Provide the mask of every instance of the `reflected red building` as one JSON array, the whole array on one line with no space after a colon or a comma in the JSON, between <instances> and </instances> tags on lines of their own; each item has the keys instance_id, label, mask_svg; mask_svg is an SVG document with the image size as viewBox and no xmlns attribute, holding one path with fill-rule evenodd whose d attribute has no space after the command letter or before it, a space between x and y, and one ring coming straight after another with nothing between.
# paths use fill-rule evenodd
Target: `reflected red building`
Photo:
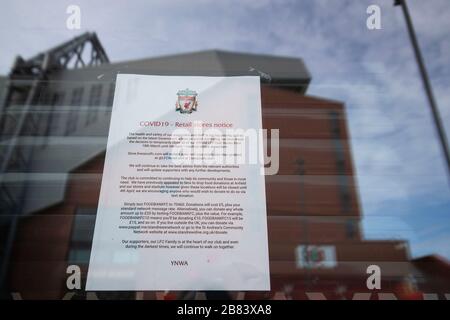
<instances>
[{"instance_id":1,"label":"reflected red building","mask_svg":"<svg viewBox=\"0 0 450 320\"><path fill-rule=\"evenodd\" d=\"M261 75L262 85L263 128L280 130L280 164L278 174L266 177L266 189L271 285L271 292L234 292L228 294L235 299L309 299L308 293L319 292L329 299L351 299L355 293L371 292L366 286L368 265L378 265L382 272L381 290L373 292L388 292L400 295L417 290L412 279L422 273L410 261L407 243L403 241L369 241L364 239L360 224L362 216L344 105L339 102L305 95L310 78L309 74L301 59L211 51L156 58L113 64L103 62L96 66L53 70L47 74L47 81L40 84L38 97L33 98L32 112L47 110L48 116L42 133L33 137L44 137L33 149L31 165L28 169L27 187L11 245L6 281L9 292L18 292L23 299L60 299L69 291L66 286L66 267L71 264L81 265L84 286L100 189L115 76L119 72L150 74L196 75ZM180 293L134 292L96 293L99 298L155 299L181 297ZM19 93L10 89L7 106L22 99ZM10 79L16 77L21 64L17 62ZM85 294L82 289L77 295L83 299ZM25 129L21 137L31 136Z\"/></svg>"}]
</instances>

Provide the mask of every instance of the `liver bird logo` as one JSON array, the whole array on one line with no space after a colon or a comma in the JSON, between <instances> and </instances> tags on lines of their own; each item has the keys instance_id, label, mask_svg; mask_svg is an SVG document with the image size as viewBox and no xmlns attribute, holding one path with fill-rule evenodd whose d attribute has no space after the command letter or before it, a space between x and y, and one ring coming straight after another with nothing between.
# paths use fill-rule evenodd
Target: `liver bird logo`
<instances>
[{"instance_id":1,"label":"liver bird logo","mask_svg":"<svg viewBox=\"0 0 450 320\"><path fill-rule=\"evenodd\" d=\"M195 91L188 89L183 89L185 90L180 90L177 92L176 111L177 111L183 114L191 114L193 111L197 111L198 102L197 99L198 95Z\"/></svg>"}]
</instances>

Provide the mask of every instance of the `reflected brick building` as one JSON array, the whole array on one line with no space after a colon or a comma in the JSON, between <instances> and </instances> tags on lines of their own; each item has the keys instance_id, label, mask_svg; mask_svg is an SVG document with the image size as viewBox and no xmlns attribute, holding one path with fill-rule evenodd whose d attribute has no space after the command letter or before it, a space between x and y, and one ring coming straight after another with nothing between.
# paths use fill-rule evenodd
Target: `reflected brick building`
<instances>
[{"instance_id":1,"label":"reflected brick building","mask_svg":"<svg viewBox=\"0 0 450 320\"><path fill-rule=\"evenodd\" d=\"M352 298L354 292L366 292L367 267L373 263L382 267L382 292L402 292L410 282L410 276L420 277L420 272L410 263L407 243L400 241L365 241L359 224L362 218L344 107L342 103L305 95L311 78L301 59L236 53L215 50L119 63L110 63L95 34L86 34L28 60L18 58L11 73L4 97L3 119L1 123L2 141L10 141L2 151L3 157L2 191L3 206L2 231L3 292L19 292L24 299L37 298L61 299L68 291L66 287L66 267L71 264L81 265L85 280L100 189L116 73L225 76L230 75L260 75L262 84L263 128L280 130L280 168L277 175L266 177L266 187L271 283L272 291L231 293L232 298L277 298L307 299L306 292L322 292L328 298ZM98 293L99 298L158 298L177 297L177 293L116 293ZM86 42L92 46L92 63L71 62L78 57L69 53ZM34 64L43 66L39 71L32 73ZM26 158L26 167L21 162L19 154Z\"/></svg>"}]
</instances>

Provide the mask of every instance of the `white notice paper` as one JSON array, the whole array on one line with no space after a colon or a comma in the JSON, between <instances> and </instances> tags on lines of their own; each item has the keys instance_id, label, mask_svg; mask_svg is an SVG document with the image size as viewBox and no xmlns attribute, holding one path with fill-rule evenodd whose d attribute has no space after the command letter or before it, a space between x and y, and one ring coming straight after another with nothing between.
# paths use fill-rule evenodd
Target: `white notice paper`
<instances>
[{"instance_id":1,"label":"white notice paper","mask_svg":"<svg viewBox=\"0 0 450 320\"><path fill-rule=\"evenodd\" d=\"M259 77L198 77L154 76L119 74L117 79L99 202L87 281L86 290L270 290L265 185L261 155L262 118Z\"/></svg>"}]
</instances>

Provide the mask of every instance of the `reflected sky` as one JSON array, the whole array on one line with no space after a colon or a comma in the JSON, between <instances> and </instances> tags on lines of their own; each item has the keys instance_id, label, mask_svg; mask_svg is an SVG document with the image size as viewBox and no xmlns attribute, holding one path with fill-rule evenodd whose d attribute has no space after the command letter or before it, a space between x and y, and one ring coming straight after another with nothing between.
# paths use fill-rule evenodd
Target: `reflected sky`
<instances>
[{"instance_id":1,"label":"reflected sky","mask_svg":"<svg viewBox=\"0 0 450 320\"><path fill-rule=\"evenodd\" d=\"M363 223L366 237L380 239L409 239L413 256L438 253L450 259L450 191L444 163L424 92L421 84L401 9L392 5L393 0L313 0L271 1L267 0L197 1L129 1L125 2L101 1L40 1L37 7L35 1L1 0L0 21L0 74L7 74L17 53L26 58L87 31L96 31L112 62L213 48L239 51L303 57L313 78L308 94L340 100L346 104L352 147L364 217ZM450 3L446 0L408 0L410 9L448 136L450 131ZM367 30L366 25L366 7L371 4L378 4L381 8L382 30ZM66 7L72 3L81 7L81 30L67 30L66 25Z\"/></svg>"}]
</instances>

